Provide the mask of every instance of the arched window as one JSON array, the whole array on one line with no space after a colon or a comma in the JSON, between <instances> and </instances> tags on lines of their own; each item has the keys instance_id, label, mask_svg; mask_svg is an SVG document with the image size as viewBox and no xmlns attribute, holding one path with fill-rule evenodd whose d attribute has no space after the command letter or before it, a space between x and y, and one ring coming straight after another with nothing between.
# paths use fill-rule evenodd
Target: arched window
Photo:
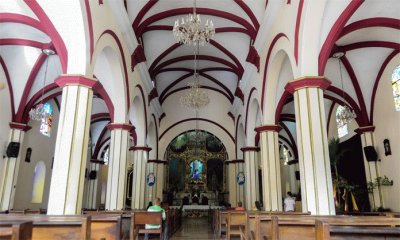
<instances>
[{"instance_id":1,"label":"arched window","mask_svg":"<svg viewBox=\"0 0 400 240\"><path fill-rule=\"evenodd\" d=\"M338 132L338 137L341 138L347 135L348 134L348 130L347 123L337 116L341 115L340 114L344 109L344 107L340 105L337 109L336 112L336 120Z\"/></svg>"},{"instance_id":2,"label":"arched window","mask_svg":"<svg viewBox=\"0 0 400 240\"><path fill-rule=\"evenodd\" d=\"M42 203L42 199L43 195L45 180L46 169L45 165L43 161L39 161L36 165L34 170L33 183L32 198L31 202L34 203Z\"/></svg>"},{"instance_id":3,"label":"arched window","mask_svg":"<svg viewBox=\"0 0 400 240\"><path fill-rule=\"evenodd\" d=\"M400 65L398 65L394 70L392 74L392 84L393 94L395 105L395 107L396 111L400 111Z\"/></svg>"}]
</instances>

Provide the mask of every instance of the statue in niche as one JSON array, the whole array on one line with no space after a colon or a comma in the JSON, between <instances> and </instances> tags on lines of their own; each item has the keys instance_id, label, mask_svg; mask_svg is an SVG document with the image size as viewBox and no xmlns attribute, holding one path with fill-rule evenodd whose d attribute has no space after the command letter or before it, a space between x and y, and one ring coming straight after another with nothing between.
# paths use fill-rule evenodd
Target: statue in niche
<instances>
[{"instance_id":1,"label":"statue in niche","mask_svg":"<svg viewBox=\"0 0 400 240\"><path fill-rule=\"evenodd\" d=\"M203 164L200 160L195 160L190 163L190 178L193 180L202 180Z\"/></svg>"}]
</instances>

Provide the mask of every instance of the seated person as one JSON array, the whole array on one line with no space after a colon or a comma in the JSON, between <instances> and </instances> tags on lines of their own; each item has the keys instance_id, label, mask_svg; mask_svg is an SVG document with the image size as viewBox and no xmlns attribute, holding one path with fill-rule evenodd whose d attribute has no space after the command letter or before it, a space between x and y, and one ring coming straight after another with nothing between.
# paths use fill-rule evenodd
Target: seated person
<instances>
[{"instance_id":1,"label":"seated person","mask_svg":"<svg viewBox=\"0 0 400 240\"><path fill-rule=\"evenodd\" d=\"M163 226L163 239L168 239L168 230L167 225L165 221L166 219L166 214L163 208L160 207L161 203L160 198L155 198L153 201L153 205L148 208L147 211L150 212L162 212ZM148 229L157 229L161 227L160 225L156 224L146 224L145 228ZM145 240L148 240L149 236L146 232L145 236Z\"/></svg>"},{"instance_id":2,"label":"seated person","mask_svg":"<svg viewBox=\"0 0 400 240\"><path fill-rule=\"evenodd\" d=\"M240 211L245 211L245 209L242 205L242 202L238 202L238 204L236 208L235 209L235 210Z\"/></svg>"},{"instance_id":3,"label":"seated person","mask_svg":"<svg viewBox=\"0 0 400 240\"><path fill-rule=\"evenodd\" d=\"M289 192L291 191L287 192L287 196L284 200L284 211L287 212L294 212L295 210L295 198L293 197L291 192Z\"/></svg>"}]
</instances>

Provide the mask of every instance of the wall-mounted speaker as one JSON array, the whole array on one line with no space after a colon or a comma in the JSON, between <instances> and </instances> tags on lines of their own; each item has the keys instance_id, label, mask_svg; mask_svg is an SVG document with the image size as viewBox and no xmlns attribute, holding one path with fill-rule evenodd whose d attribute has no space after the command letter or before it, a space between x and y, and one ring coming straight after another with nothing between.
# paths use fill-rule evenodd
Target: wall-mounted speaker
<instances>
[{"instance_id":1,"label":"wall-mounted speaker","mask_svg":"<svg viewBox=\"0 0 400 240\"><path fill-rule=\"evenodd\" d=\"M12 158L17 158L18 156L20 145L20 143L18 142L10 142L7 148L7 157Z\"/></svg>"},{"instance_id":2,"label":"wall-mounted speaker","mask_svg":"<svg viewBox=\"0 0 400 240\"><path fill-rule=\"evenodd\" d=\"M97 175L97 172L95 170L91 170L93 171L90 171L89 175L89 179L93 180L96 179Z\"/></svg>"},{"instance_id":3,"label":"wall-mounted speaker","mask_svg":"<svg viewBox=\"0 0 400 240\"><path fill-rule=\"evenodd\" d=\"M364 146L364 151L367 161L377 161L378 159L377 153L374 147L372 146L366 146L365 148Z\"/></svg>"},{"instance_id":4,"label":"wall-mounted speaker","mask_svg":"<svg viewBox=\"0 0 400 240\"><path fill-rule=\"evenodd\" d=\"M300 180L300 172L299 171L295 171L295 174L296 180Z\"/></svg>"}]
</instances>

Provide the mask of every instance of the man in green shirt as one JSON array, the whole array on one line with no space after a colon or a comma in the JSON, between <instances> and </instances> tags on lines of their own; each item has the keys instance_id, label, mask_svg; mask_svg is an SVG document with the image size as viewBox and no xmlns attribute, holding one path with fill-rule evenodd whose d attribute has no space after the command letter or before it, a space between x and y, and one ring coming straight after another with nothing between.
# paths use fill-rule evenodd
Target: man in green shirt
<instances>
[{"instance_id":1,"label":"man in green shirt","mask_svg":"<svg viewBox=\"0 0 400 240\"><path fill-rule=\"evenodd\" d=\"M164 209L160 207L161 202L160 198L155 198L153 201L153 206L150 206L147 210L147 211L152 212L162 212L163 226L163 239L166 240L168 239L168 231L166 221L165 223L166 218L166 214ZM148 229L157 229L161 227L160 225L156 224L146 224L145 228ZM148 234L145 234L145 240L148 240Z\"/></svg>"}]
</instances>

